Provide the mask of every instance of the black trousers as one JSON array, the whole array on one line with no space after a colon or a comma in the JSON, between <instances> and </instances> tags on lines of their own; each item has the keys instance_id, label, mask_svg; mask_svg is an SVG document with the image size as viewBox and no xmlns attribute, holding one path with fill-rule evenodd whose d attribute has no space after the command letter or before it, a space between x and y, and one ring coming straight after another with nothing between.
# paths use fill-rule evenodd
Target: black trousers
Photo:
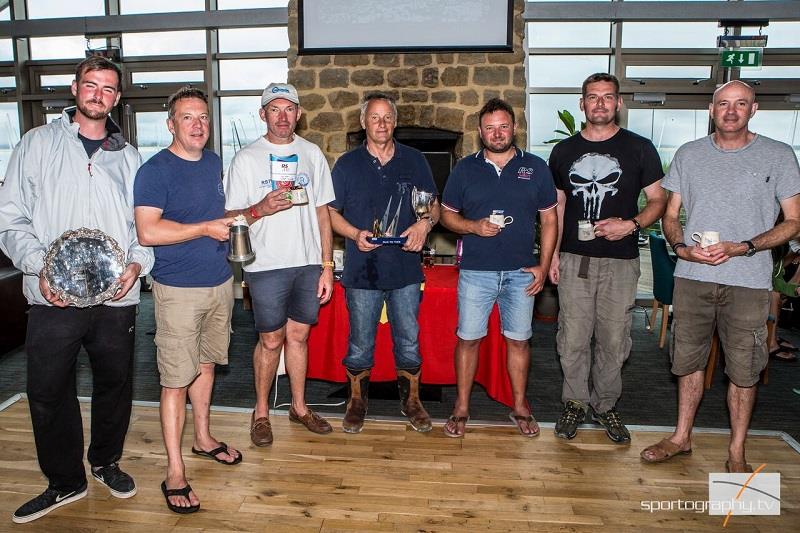
<instances>
[{"instance_id":1,"label":"black trousers","mask_svg":"<svg viewBox=\"0 0 800 533\"><path fill-rule=\"evenodd\" d=\"M35 305L30 310L26 340L27 364L27 391L39 465L49 482L49 487L61 491L77 490L86 482L83 460L83 428L76 388L76 360L82 345L88 353L93 376L91 412L91 441L88 452L89 463L93 466L104 466L120 460L131 413L133 355L136 306L115 307L99 306L87 308L63 308Z\"/></svg>"}]
</instances>

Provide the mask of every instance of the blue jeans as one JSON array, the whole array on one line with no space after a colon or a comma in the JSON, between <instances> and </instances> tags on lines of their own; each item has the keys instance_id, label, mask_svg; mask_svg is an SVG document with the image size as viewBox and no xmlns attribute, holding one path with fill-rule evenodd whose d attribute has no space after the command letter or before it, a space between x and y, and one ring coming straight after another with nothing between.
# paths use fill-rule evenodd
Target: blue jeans
<instances>
[{"instance_id":1,"label":"blue jeans","mask_svg":"<svg viewBox=\"0 0 800 533\"><path fill-rule=\"evenodd\" d=\"M388 319L392 335L396 369L414 369L421 365L418 340L419 326L417 321L421 295L419 282L398 289L388 290L346 288L346 298L350 324L348 351L343 361L344 367L354 370L372 369L374 362L374 352L377 329L384 302L386 302Z\"/></svg>"},{"instance_id":2,"label":"blue jeans","mask_svg":"<svg viewBox=\"0 0 800 533\"><path fill-rule=\"evenodd\" d=\"M457 336L464 340L477 340L486 336L488 329L488 320L494 304L498 303L500 313L502 334L509 339L523 341L532 337L532 325L534 297L525 294L525 288L533 282L533 275L523 270L503 271L480 271L463 269L459 271L458 290L458 308L459 312Z\"/></svg>"}]
</instances>

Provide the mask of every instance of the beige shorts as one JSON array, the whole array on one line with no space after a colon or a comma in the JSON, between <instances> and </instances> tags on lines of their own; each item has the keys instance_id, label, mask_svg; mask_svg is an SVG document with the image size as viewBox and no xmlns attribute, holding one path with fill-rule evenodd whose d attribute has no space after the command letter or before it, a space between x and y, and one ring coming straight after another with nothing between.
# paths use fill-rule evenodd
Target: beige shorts
<instances>
[{"instance_id":1,"label":"beige shorts","mask_svg":"<svg viewBox=\"0 0 800 533\"><path fill-rule=\"evenodd\" d=\"M680 377L706 368L712 338L715 326L719 334L721 347L725 357L725 372L731 381L739 387L749 387L755 385L768 360L766 324L769 304L769 291L765 289L752 289L692 280L676 277L673 295L673 308L672 339L670 349L673 373Z\"/></svg>"},{"instance_id":2,"label":"beige shorts","mask_svg":"<svg viewBox=\"0 0 800 533\"><path fill-rule=\"evenodd\" d=\"M153 282L153 291L155 306L157 359L161 386L169 388L187 387L199 375L200 363L227 364L233 301L233 285L231 279L216 287L198 288L173 287Z\"/></svg>"}]
</instances>

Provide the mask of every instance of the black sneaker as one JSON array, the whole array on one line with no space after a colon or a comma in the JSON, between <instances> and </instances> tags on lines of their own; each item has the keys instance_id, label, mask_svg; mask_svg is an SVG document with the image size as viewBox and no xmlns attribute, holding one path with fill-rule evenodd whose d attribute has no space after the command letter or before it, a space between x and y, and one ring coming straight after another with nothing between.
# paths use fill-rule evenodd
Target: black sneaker
<instances>
[{"instance_id":1,"label":"black sneaker","mask_svg":"<svg viewBox=\"0 0 800 533\"><path fill-rule=\"evenodd\" d=\"M622 444L631 442L630 433L621 420L615 408L615 406L603 413L598 413L593 411L593 420L601 425L605 428L607 435L613 442Z\"/></svg>"},{"instance_id":2,"label":"black sneaker","mask_svg":"<svg viewBox=\"0 0 800 533\"><path fill-rule=\"evenodd\" d=\"M109 488L112 495L118 498L129 498L135 495L137 491L135 483L131 476L124 472L119 467L117 462L110 465L102 467L92 467L91 472L93 477Z\"/></svg>"},{"instance_id":3,"label":"black sneaker","mask_svg":"<svg viewBox=\"0 0 800 533\"><path fill-rule=\"evenodd\" d=\"M555 427L555 435L560 438L567 439L573 439L577 433L577 426L584 421L586 412L583 404L577 401L569 400L565 405L564 409Z\"/></svg>"},{"instance_id":4,"label":"black sneaker","mask_svg":"<svg viewBox=\"0 0 800 533\"><path fill-rule=\"evenodd\" d=\"M12 516L13 523L27 523L42 517L52 511L60 507L78 500L86 496L88 491L86 482L80 489L73 491L62 492L49 488L17 509Z\"/></svg>"}]
</instances>

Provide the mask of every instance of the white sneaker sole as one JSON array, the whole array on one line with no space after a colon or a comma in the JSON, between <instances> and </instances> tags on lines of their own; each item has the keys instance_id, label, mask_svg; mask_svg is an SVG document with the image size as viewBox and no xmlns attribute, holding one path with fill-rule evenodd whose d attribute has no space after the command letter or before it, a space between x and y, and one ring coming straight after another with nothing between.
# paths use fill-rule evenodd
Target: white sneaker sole
<instances>
[{"instance_id":1,"label":"white sneaker sole","mask_svg":"<svg viewBox=\"0 0 800 533\"><path fill-rule=\"evenodd\" d=\"M60 507L76 501L85 497L88 492L88 487L81 492L73 495L58 502L51 506L36 513L22 517L12 515L12 521L19 524L26 523L39 519L52 511Z\"/></svg>"}]
</instances>

